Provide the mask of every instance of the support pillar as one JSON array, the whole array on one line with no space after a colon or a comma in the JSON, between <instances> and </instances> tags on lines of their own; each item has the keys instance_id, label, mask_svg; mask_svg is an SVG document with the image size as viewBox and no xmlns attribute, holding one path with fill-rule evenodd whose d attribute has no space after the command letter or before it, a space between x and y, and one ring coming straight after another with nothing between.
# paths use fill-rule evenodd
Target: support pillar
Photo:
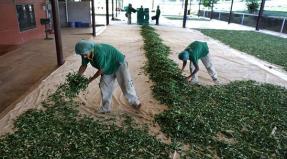
<instances>
[{"instance_id":1,"label":"support pillar","mask_svg":"<svg viewBox=\"0 0 287 159\"><path fill-rule=\"evenodd\" d=\"M61 65L64 64L63 53L62 45L61 32L60 26L59 13L59 5L58 0L51 0L52 10L53 18L53 22L55 38L56 49L57 57L57 63L59 67Z\"/></svg>"}]
</instances>

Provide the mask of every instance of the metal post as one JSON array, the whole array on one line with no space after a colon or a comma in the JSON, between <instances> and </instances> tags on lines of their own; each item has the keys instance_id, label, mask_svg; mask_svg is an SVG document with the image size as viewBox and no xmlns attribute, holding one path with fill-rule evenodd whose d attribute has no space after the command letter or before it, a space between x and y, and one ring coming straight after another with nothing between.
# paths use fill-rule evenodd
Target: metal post
<instances>
[{"instance_id":1,"label":"metal post","mask_svg":"<svg viewBox=\"0 0 287 159\"><path fill-rule=\"evenodd\" d=\"M222 19L221 18L221 12L219 12L219 15L218 20Z\"/></svg>"},{"instance_id":2,"label":"metal post","mask_svg":"<svg viewBox=\"0 0 287 159\"><path fill-rule=\"evenodd\" d=\"M243 25L244 21L245 14L242 14L241 25Z\"/></svg>"},{"instance_id":3,"label":"metal post","mask_svg":"<svg viewBox=\"0 0 287 159\"><path fill-rule=\"evenodd\" d=\"M200 15L200 10L201 0L199 2L199 7L198 14L198 18Z\"/></svg>"},{"instance_id":4,"label":"metal post","mask_svg":"<svg viewBox=\"0 0 287 159\"><path fill-rule=\"evenodd\" d=\"M183 23L183 28L187 27L186 26L187 12L187 10L188 0L185 0L184 10Z\"/></svg>"},{"instance_id":5,"label":"metal post","mask_svg":"<svg viewBox=\"0 0 287 159\"><path fill-rule=\"evenodd\" d=\"M205 17L205 9L203 12L203 17Z\"/></svg>"},{"instance_id":6,"label":"metal post","mask_svg":"<svg viewBox=\"0 0 287 159\"><path fill-rule=\"evenodd\" d=\"M63 53L62 45L61 34L60 24L59 15L59 7L58 0L51 0L53 19L54 32L55 36L55 40L57 56L57 63L59 67L60 65L64 64Z\"/></svg>"},{"instance_id":7,"label":"metal post","mask_svg":"<svg viewBox=\"0 0 287 159\"><path fill-rule=\"evenodd\" d=\"M265 2L265 0L262 0L260 9L257 19L256 28L257 32L259 30L259 26L260 20L262 16L264 8Z\"/></svg>"},{"instance_id":8,"label":"metal post","mask_svg":"<svg viewBox=\"0 0 287 159\"><path fill-rule=\"evenodd\" d=\"M212 4L210 16L210 21L213 17L213 10L214 4L214 0L212 0Z\"/></svg>"},{"instance_id":9,"label":"metal post","mask_svg":"<svg viewBox=\"0 0 287 159\"><path fill-rule=\"evenodd\" d=\"M109 0L106 0L106 25L109 25Z\"/></svg>"},{"instance_id":10,"label":"metal post","mask_svg":"<svg viewBox=\"0 0 287 159\"><path fill-rule=\"evenodd\" d=\"M286 18L283 19L285 20L283 20L280 32L282 33L284 28Z\"/></svg>"},{"instance_id":11,"label":"metal post","mask_svg":"<svg viewBox=\"0 0 287 159\"><path fill-rule=\"evenodd\" d=\"M95 36L96 36L96 32L95 19L95 5L94 7L95 3L94 5L94 0L90 0L92 1L92 35Z\"/></svg>"},{"instance_id":12,"label":"metal post","mask_svg":"<svg viewBox=\"0 0 287 159\"><path fill-rule=\"evenodd\" d=\"M66 23L70 22L69 21L68 14L68 0L65 0L65 7L66 19Z\"/></svg>"},{"instance_id":13,"label":"metal post","mask_svg":"<svg viewBox=\"0 0 287 159\"><path fill-rule=\"evenodd\" d=\"M114 0L112 0L112 20L114 20Z\"/></svg>"},{"instance_id":14,"label":"metal post","mask_svg":"<svg viewBox=\"0 0 287 159\"><path fill-rule=\"evenodd\" d=\"M228 23L229 25L231 22L232 14L233 4L234 0L232 0L231 3L230 11Z\"/></svg>"},{"instance_id":15,"label":"metal post","mask_svg":"<svg viewBox=\"0 0 287 159\"><path fill-rule=\"evenodd\" d=\"M116 16L117 18L118 6L118 0L116 0Z\"/></svg>"},{"instance_id":16,"label":"metal post","mask_svg":"<svg viewBox=\"0 0 287 159\"><path fill-rule=\"evenodd\" d=\"M191 13L191 8L192 0L190 0L189 13L190 13L189 16Z\"/></svg>"}]
</instances>

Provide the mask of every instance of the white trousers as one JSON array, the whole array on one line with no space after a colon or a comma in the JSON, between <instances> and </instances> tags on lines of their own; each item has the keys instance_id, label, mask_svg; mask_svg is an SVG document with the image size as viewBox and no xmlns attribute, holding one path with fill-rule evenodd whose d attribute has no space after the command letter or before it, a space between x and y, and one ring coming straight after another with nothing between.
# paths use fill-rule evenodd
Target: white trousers
<instances>
[{"instance_id":1,"label":"white trousers","mask_svg":"<svg viewBox=\"0 0 287 159\"><path fill-rule=\"evenodd\" d=\"M128 19L127 23L130 24L131 24L131 14L128 14Z\"/></svg>"},{"instance_id":2,"label":"white trousers","mask_svg":"<svg viewBox=\"0 0 287 159\"><path fill-rule=\"evenodd\" d=\"M130 73L129 72L127 62L125 61L124 63L120 65L120 66L116 72L110 75L102 75L101 77L99 86L101 91L102 100L101 107L99 111L102 112L111 112L112 95L115 88L115 79L117 79L119 85L124 95L128 101L129 104L133 106L137 105L140 103L135 90Z\"/></svg>"},{"instance_id":3,"label":"white trousers","mask_svg":"<svg viewBox=\"0 0 287 159\"><path fill-rule=\"evenodd\" d=\"M217 73L214 66L212 62L209 54L205 55L207 56L201 58L202 63L203 63L207 70L209 75L211 76L212 80L217 80ZM198 81L198 72L192 76L192 83L197 83ZM192 72L195 68L192 62L190 62L190 70L191 74Z\"/></svg>"}]
</instances>

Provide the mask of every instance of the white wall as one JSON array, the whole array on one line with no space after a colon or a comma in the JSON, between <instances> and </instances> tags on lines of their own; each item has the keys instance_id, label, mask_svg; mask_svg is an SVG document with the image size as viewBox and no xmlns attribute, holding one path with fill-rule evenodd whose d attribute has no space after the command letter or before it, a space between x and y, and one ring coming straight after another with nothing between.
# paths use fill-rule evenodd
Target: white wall
<instances>
[{"instance_id":1,"label":"white wall","mask_svg":"<svg viewBox=\"0 0 287 159\"><path fill-rule=\"evenodd\" d=\"M73 22L78 21L87 23L91 24L91 20L90 7L90 2L68 2L68 20L69 22Z\"/></svg>"},{"instance_id":2,"label":"white wall","mask_svg":"<svg viewBox=\"0 0 287 159\"><path fill-rule=\"evenodd\" d=\"M59 2L59 9L60 23L62 27L67 25L66 22L66 15L65 6L65 2Z\"/></svg>"}]
</instances>

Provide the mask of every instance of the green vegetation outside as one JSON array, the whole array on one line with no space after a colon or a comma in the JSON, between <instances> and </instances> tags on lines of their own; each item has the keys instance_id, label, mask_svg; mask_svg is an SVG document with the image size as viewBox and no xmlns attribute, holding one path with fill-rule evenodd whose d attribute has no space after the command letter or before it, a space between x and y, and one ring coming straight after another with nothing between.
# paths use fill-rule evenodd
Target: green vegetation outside
<instances>
[{"instance_id":1,"label":"green vegetation outside","mask_svg":"<svg viewBox=\"0 0 287 159\"><path fill-rule=\"evenodd\" d=\"M249 54L255 56L260 59L265 60L271 63L282 66L286 71L287 69L287 61L286 63L287 55L287 39L265 34L252 31L245 31L223 30L201 29L201 32L206 35L218 40L231 47L241 51Z\"/></svg>"}]
</instances>

